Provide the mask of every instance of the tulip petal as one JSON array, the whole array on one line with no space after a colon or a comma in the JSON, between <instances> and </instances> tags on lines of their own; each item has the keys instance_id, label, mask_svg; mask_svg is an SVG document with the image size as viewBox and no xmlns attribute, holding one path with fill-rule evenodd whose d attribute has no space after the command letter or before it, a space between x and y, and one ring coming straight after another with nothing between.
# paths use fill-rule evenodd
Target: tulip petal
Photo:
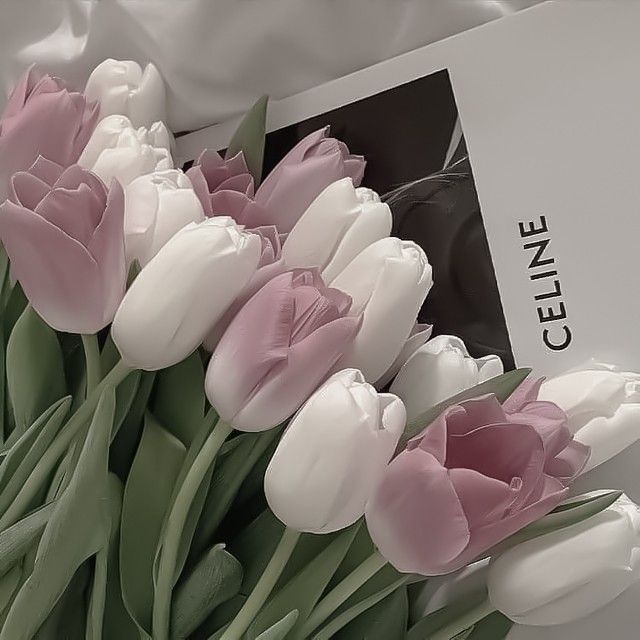
<instances>
[{"instance_id":1,"label":"tulip petal","mask_svg":"<svg viewBox=\"0 0 640 640\"><path fill-rule=\"evenodd\" d=\"M442 567L455 560L465 550L470 540L469 526L460 501L446 469L429 453L418 450L403 453L390 463L380 484L367 505L365 514L370 535L383 556L399 571L424 575L436 575L443 572Z\"/></svg>"},{"instance_id":2,"label":"tulip petal","mask_svg":"<svg viewBox=\"0 0 640 640\"><path fill-rule=\"evenodd\" d=\"M102 318L102 289L98 265L85 247L37 214L6 201L0 208L0 236L11 260L13 272L22 285L26 295L38 313L56 330L78 333L94 333L106 326Z\"/></svg>"},{"instance_id":3,"label":"tulip petal","mask_svg":"<svg viewBox=\"0 0 640 640\"><path fill-rule=\"evenodd\" d=\"M64 167L39 155L33 165L29 169L29 173L39 178L51 187L53 187L55 183L64 171Z\"/></svg>"},{"instance_id":4,"label":"tulip petal","mask_svg":"<svg viewBox=\"0 0 640 640\"><path fill-rule=\"evenodd\" d=\"M47 183L29 172L18 172L11 178L11 199L18 204L33 211L39 203L49 192L51 188Z\"/></svg>"}]
</instances>

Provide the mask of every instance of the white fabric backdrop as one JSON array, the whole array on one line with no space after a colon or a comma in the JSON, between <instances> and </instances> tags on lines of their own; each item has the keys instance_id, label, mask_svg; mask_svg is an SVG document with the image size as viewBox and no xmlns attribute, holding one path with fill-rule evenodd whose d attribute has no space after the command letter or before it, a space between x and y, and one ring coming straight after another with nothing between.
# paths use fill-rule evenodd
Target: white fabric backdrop
<instances>
[{"instance_id":1,"label":"white fabric backdrop","mask_svg":"<svg viewBox=\"0 0 640 640\"><path fill-rule=\"evenodd\" d=\"M540 0L4 0L0 6L0 85L7 92L20 72L35 61L45 69L81 84L95 65L107 57L154 62L160 69L169 87L169 124L174 131L189 130L222 121L244 110L258 96L266 93L275 98L284 97L531 5Z\"/></svg>"}]
</instances>

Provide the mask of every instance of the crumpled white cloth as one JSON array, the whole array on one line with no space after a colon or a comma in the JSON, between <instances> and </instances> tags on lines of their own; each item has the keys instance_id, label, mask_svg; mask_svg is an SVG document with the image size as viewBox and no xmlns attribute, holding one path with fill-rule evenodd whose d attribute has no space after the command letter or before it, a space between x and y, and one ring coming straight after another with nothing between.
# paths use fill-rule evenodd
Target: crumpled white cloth
<instances>
[{"instance_id":1,"label":"crumpled white cloth","mask_svg":"<svg viewBox=\"0 0 640 640\"><path fill-rule=\"evenodd\" d=\"M175 132L193 129L223 121L245 110L261 94L282 98L531 5L541 0L142 0L6 0L0 4L0 82L5 94L20 73L34 61L47 71L83 84L94 66L107 57L155 62L167 81L169 126Z\"/></svg>"}]
</instances>

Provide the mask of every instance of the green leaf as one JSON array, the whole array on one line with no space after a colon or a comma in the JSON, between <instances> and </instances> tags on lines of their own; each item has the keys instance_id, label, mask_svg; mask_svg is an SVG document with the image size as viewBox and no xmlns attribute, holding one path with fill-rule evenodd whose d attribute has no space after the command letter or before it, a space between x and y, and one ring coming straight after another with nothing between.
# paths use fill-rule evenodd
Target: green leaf
<instances>
[{"instance_id":1,"label":"green leaf","mask_svg":"<svg viewBox=\"0 0 640 640\"><path fill-rule=\"evenodd\" d=\"M158 372L152 412L158 421L184 444L187 448L197 435L204 416L205 403L204 388L204 370L200 354L196 351L180 363Z\"/></svg>"},{"instance_id":2,"label":"green leaf","mask_svg":"<svg viewBox=\"0 0 640 640\"><path fill-rule=\"evenodd\" d=\"M508 635L514 623L500 612L494 612L475 624L467 640L504 640Z\"/></svg>"},{"instance_id":3,"label":"green leaf","mask_svg":"<svg viewBox=\"0 0 640 640\"><path fill-rule=\"evenodd\" d=\"M248 168L254 179L256 188L260 183L261 179L265 144L266 116L269 97L262 95L245 115L231 139L226 154L227 159L242 151Z\"/></svg>"},{"instance_id":4,"label":"green leaf","mask_svg":"<svg viewBox=\"0 0 640 640\"><path fill-rule=\"evenodd\" d=\"M18 563L0 577L0 611L3 611L9 604L15 592L21 581L22 575L22 568Z\"/></svg>"},{"instance_id":5,"label":"green leaf","mask_svg":"<svg viewBox=\"0 0 640 640\"><path fill-rule=\"evenodd\" d=\"M419 434L449 407L466 400L488 394L494 394L500 402L504 402L521 384L532 371L528 368L522 368L505 373L488 380L443 401L412 420L408 424L398 446L397 451L402 450L410 439Z\"/></svg>"},{"instance_id":6,"label":"green leaf","mask_svg":"<svg viewBox=\"0 0 640 640\"><path fill-rule=\"evenodd\" d=\"M217 607L207 619L199 628L193 636L193 640L201 640L202 638L219 637L241 609L246 601L246 596L238 595Z\"/></svg>"},{"instance_id":7,"label":"green leaf","mask_svg":"<svg viewBox=\"0 0 640 640\"><path fill-rule=\"evenodd\" d=\"M408 577L402 576L383 588L360 600L355 604L340 613L335 617L313 637L313 640L329 640L334 637L336 633L352 621L383 600L395 591L406 584Z\"/></svg>"},{"instance_id":8,"label":"green leaf","mask_svg":"<svg viewBox=\"0 0 640 640\"><path fill-rule=\"evenodd\" d=\"M279 621L259 635L255 640L283 640L293 628L298 620L299 614L298 610L295 609L291 611Z\"/></svg>"},{"instance_id":9,"label":"green leaf","mask_svg":"<svg viewBox=\"0 0 640 640\"><path fill-rule=\"evenodd\" d=\"M497 555L517 545L537 537L577 524L601 512L616 502L623 495L621 490L596 492L592 494L571 498L560 505L552 512L522 529L488 551L483 557L487 557Z\"/></svg>"},{"instance_id":10,"label":"green leaf","mask_svg":"<svg viewBox=\"0 0 640 640\"><path fill-rule=\"evenodd\" d=\"M406 587L400 587L378 603L360 615L333 636L334 640L405 640L407 631L406 631L408 616L408 600Z\"/></svg>"},{"instance_id":11,"label":"green leaf","mask_svg":"<svg viewBox=\"0 0 640 640\"><path fill-rule=\"evenodd\" d=\"M415 623L409 630L407 636L407 640L428 640L435 632L445 628L484 603L487 597L486 590L483 589L461 600L457 600L450 604L428 614Z\"/></svg>"},{"instance_id":12,"label":"green leaf","mask_svg":"<svg viewBox=\"0 0 640 640\"><path fill-rule=\"evenodd\" d=\"M43 413L10 449L0 467L0 513L4 513L17 495L34 468L57 434L66 419L71 403L71 398L67 397L57 401Z\"/></svg>"},{"instance_id":13,"label":"green leaf","mask_svg":"<svg viewBox=\"0 0 640 640\"><path fill-rule=\"evenodd\" d=\"M4 335L9 337L17 321L25 309L28 303L27 299L20 284L16 282L8 296L3 316L4 324Z\"/></svg>"},{"instance_id":14,"label":"green leaf","mask_svg":"<svg viewBox=\"0 0 640 640\"><path fill-rule=\"evenodd\" d=\"M171 637L177 639L186 638L202 623L215 608L224 602L229 600L239 593L242 581L242 567L236 558L224 549L224 545L216 545L207 553L175 591L172 599Z\"/></svg>"},{"instance_id":15,"label":"green leaf","mask_svg":"<svg viewBox=\"0 0 640 640\"><path fill-rule=\"evenodd\" d=\"M153 577L153 563L164 520L185 455L184 445L156 421L153 416L147 413L142 437L128 477L124 493L121 524L120 563L123 598L128 611L139 627L150 635L154 592Z\"/></svg>"},{"instance_id":16,"label":"green leaf","mask_svg":"<svg viewBox=\"0 0 640 640\"><path fill-rule=\"evenodd\" d=\"M32 573L20 589L12 605L0 635L0 640L29 640L47 617L82 563L107 545L110 527L109 492L107 477L107 461L109 440L115 408L115 395L112 389L107 389L100 398L73 477L67 488L57 501L39 543Z\"/></svg>"},{"instance_id":17,"label":"green leaf","mask_svg":"<svg viewBox=\"0 0 640 640\"><path fill-rule=\"evenodd\" d=\"M215 469L212 480L202 510L202 514L193 537L192 558L198 558L203 549L214 542L213 538L221 522L228 512L244 481L264 452L280 432L277 428L261 433L246 433L234 438L235 446L228 454L221 458Z\"/></svg>"},{"instance_id":18,"label":"green leaf","mask_svg":"<svg viewBox=\"0 0 640 640\"><path fill-rule=\"evenodd\" d=\"M466 640L470 637L473 632L475 628L475 625L461 632L452 638L452 640Z\"/></svg>"},{"instance_id":19,"label":"green leaf","mask_svg":"<svg viewBox=\"0 0 640 640\"><path fill-rule=\"evenodd\" d=\"M142 371L137 392L128 412L124 418L120 427L112 441L110 449L110 467L125 484L142 434L145 413L155 380L155 372Z\"/></svg>"},{"instance_id":20,"label":"green leaf","mask_svg":"<svg viewBox=\"0 0 640 640\"><path fill-rule=\"evenodd\" d=\"M54 504L50 503L36 510L10 527L0 533L0 576L7 572L16 563L20 560L33 544L33 542L43 530L53 511Z\"/></svg>"},{"instance_id":21,"label":"green leaf","mask_svg":"<svg viewBox=\"0 0 640 640\"><path fill-rule=\"evenodd\" d=\"M4 336L4 325L0 320L0 441L4 443L10 435L5 424L5 417L7 410L6 395L6 348Z\"/></svg>"},{"instance_id":22,"label":"green leaf","mask_svg":"<svg viewBox=\"0 0 640 640\"><path fill-rule=\"evenodd\" d=\"M254 620L246 634L247 640L254 640L264 631L272 626L293 609L298 609L300 617L291 633L292 638L296 638L295 631L308 616L326 588L333 575L343 560L355 537L361 523L357 523L341 532L331 543L331 544L312 560L295 576L269 600Z\"/></svg>"},{"instance_id":23,"label":"green leaf","mask_svg":"<svg viewBox=\"0 0 640 640\"><path fill-rule=\"evenodd\" d=\"M109 544L104 620L103 631L105 640L123 640L129 638L139 638L139 633L136 625L127 611L123 601L120 576L119 550L120 544L120 524L122 515L123 487L121 481L113 474L109 474L109 481L112 487L111 494L111 528Z\"/></svg>"},{"instance_id":24,"label":"green leaf","mask_svg":"<svg viewBox=\"0 0 640 640\"><path fill-rule=\"evenodd\" d=\"M16 428L22 433L53 403L65 395L66 391L62 351L55 332L39 317L31 307L27 307L17 322L11 334L7 347L6 360L8 389L15 418Z\"/></svg>"}]
</instances>

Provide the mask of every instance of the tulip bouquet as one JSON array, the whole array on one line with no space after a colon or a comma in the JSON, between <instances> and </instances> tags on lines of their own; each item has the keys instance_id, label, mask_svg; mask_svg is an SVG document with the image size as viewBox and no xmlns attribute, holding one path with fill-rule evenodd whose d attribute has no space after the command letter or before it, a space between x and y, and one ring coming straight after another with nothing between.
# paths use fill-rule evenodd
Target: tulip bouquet
<instances>
[{"instance_id":1,"label":"tulip bouquet","mask_svg":"<svg viewBox=\"0 0 640 640\"><path fill-rule=\"evenodd\" d=\"M302 140L262 179L266 99L259 100L241 123L224 156L207 149L186 172L173 164L173 138L163 123L165 88L155 66L108 60L96 67L83 92L30 68L12 91L0 122L0 640L54 639L357 640L505 638L512 623L543 625L563 623L603 606L639 578L640 509L617 490L572 496L571 481L640 438L640 376L598 364L543 382L524 369L504 373L499 357L472 358L460 338L432 334L415 320L432 284L432 270L422 248L390 235L393 213L375 192L361 186L366 162L322 129ZM484 575L475 591L454 597L461 574L472 571Z\"/></svg>"}]
</instances>

